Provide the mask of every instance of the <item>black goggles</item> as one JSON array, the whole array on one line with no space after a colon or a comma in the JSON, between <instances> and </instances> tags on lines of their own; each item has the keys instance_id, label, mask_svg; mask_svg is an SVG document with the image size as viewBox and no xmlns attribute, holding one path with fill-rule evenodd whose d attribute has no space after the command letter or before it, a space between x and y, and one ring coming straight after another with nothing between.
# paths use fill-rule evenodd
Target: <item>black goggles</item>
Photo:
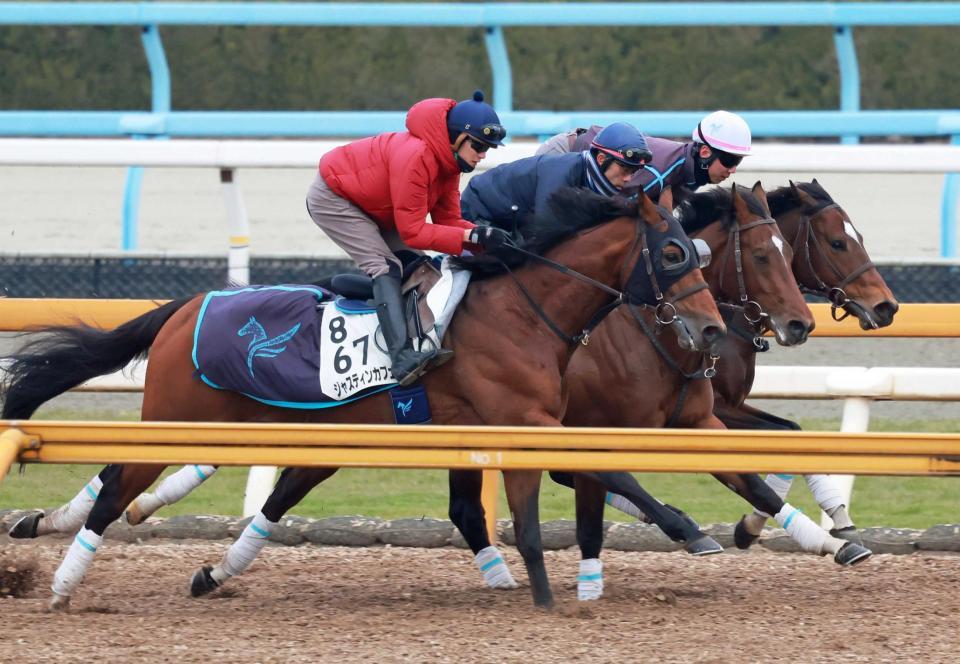
<instances>
[{"instance_id":1,"label":"black goggles","mask_svg":"<svg viewBox=\"0 0 960 664\"><path fill-rule=\"evenodd\" d=\"M718 161L726 168L733 168L739 165L743 161L743 156L739 155L736 155L711 148L716 156Z\"/></svg>"},{"instance_id":2,"label":"black goggles","mask_svg":"<svg viewBox=\"0 0 960 664\"><path fill-rule=\"evenodd\" d=\"M497 144L503 140L507 134L506 129L501 124L492 123L484 125L474 132L469 132L477 138L491 144Z\"/></svg>"},{"instance_id":3,"label":"black goggles","mask_svg":"<svg viewBox=\"0 0 960 664\"><path fill-rule=\"evenodd\" d=\"M653 157L652 153L647 148L633 147L627 147L620 151L621 157L616 157L618 161L629 167L632 167L637 169L641 168L651 161Z\"/></svg>"},{"instance_id":4,"label":"black goggles","mask_svg":"<svg viewBox=\"0 0 960 664\"><path fill-rule=\"evenodd\" d=\"M483 154L487 152L492 146L489 144L470 138L469 142L473 150L479 154Z\"/></svg>"}]
</instances>

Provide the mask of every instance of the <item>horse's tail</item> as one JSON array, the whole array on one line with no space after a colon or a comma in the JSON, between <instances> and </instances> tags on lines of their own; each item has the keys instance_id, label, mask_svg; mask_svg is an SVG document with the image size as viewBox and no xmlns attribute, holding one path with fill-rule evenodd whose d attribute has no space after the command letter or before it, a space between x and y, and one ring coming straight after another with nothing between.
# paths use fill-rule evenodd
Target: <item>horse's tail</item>
<instances>
[{"instance_id":1,"label":"horse's tail","mask_svg":"<svg viewBox=\"0 0 960 664\"><path fill-rule=\"evenodd\" d=\"M38 407L50 399L94 377L122 370L132 359L144 357L162 327L173 314L194 298L190 297L170 302L127 322L112 330L106 331L83 324L72 326L53 326L38 330L43 336L26 344L16 353L10 356L0 386L0 393L3 397L2 419L29 419Z\"/></svg>"}]
</instances>

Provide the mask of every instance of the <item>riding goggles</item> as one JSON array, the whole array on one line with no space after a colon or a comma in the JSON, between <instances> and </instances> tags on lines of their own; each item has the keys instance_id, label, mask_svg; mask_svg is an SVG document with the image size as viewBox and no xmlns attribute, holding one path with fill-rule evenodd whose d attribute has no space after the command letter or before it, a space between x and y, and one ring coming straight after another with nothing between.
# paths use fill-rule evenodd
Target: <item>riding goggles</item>
<instances>
[{"instance_id":1,"label":"riding goggles","mask_svg":"<svg viewBox=\"0 0 960 664\"><path fill-rule=\"evenodd\" d=\"M471 138L469 141L472 148L475 152L479 154L483 154L487 152L493 146L478 140Z\"/></svg>"},{"instance_id":2,"label":"riding goggles","mask_svg":"<svg viewBox=\"0 0 960 664\"><path fill-rule=\"evenodd\" d=\"M651 151L644 147L624 147L617 150L609 148L593 142L591 146L610 156L615 160L623 165L634 169L638 169L643 167L653 159L653 155Z\"/></svg>"},{"instance_id":3,"label":"riding goggles","mask_svg":"<svg viewBox=\"0 0 960 664\"><path fill-rule=\"evenodd\" d=\"M472 128L468 123L464 129L469 135L478 140L489 144L494 147L500 144L507 134L506 130L502 125L494 123L490 123L477 128Z\"/></svg>"}]
</instances>

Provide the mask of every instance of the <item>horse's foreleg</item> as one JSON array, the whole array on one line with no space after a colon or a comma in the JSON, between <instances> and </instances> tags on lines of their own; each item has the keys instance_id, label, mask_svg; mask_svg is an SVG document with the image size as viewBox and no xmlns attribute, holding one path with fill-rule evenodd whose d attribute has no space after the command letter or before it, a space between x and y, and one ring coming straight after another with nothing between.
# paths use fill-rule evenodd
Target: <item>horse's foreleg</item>
<instances>
[{"instance_id":1,"label":"horse's foreleg","mask_svg":"<svg viewBox=\"0 0 960 664\"><path fill-rule=\"evenodd\" d=\"M17 521L10 529L8 534L13 538L24 539L32 538L53 533L64 533L69 534L76 533L86 520L103 485L103 476L111 466L106 466L99 474L95 476L68 502L47 514L42 511L37 511L26 515Z\"/></svg>"},{"instance_id":2,"label":"horse's foreleg","mask_svg":"<svg viewBox=\"0 0 960 664\"><path fill-rule=\"evenodd\" d=\"M843 565L851 565L866 559L873 552L854 542L842 540L827 533L798 509L785 502L756 474L742 474L720 473L713 476L751 503L756 509L771 514L777 522L805 551L821 555L833 554L836 563Z\"/></svg>"},{"instance_id":3,"label":"horse's foreleg","mask_svg":"<svg viewBox=\"0 0 960 664\"><path fill-rule=\"evenodd\" d=\"M591 479L604 485L609 493L623 497L631 502L669 537L673 540L685 542L684 548L693 555L704 555L722 552L722 546L712 538L701 531L697 523L682 511L662 503L642 488L631 474L624 472L587 472L582 474Z\"/></svg>"},{"instance_id":4,"label":"horse's foreleg","mask_svg":"<svg viewBox=\"0 0 960 664\"><path fill-rule=\"evenodd\" d=\"M532 591L535 605L547 608L553 607L553 598L545 568L539 521L539 494L541 471L503 471L505 490L514 523L514 528L518 549L525 562Z\"/></svg>"},{"instance_id":5,"label":"horse's foreleg","mask_svg":"<svg viewBox=\"0 0 960 664\"><path fill-rule=\"evenodd\" d=\"M70 598L83 579L102 540L103 534L107 527L122 514L123 510L132 499L151 484L165 467L161 465L114 465L106 467L98 476L103 483L84 525L77 534L64 559L55 573L51 589L54 594L50 604L50 609L61 610L68 609Z\"/></svg>"},{"instance_id":6,"label":"horse's foreleg","mask_svg":"<svg viewBox=\"0 0 960 664\"><path fill-rule=\"evenodd\" d=\"M154 492L145 492L140 495L131 503L126 511L126 517L129 525L136 525L141 523L162 507L178 502L212 476L219 467L210 465L188 465L183 467L163 480Z\"/></svg>"},{"instance_id":7,"label":"horse's foreleg","mask_svg":"<svg viewBox=\"0 0 960 664\"><path fill-rule=\"evenodd\" d=\"M220 586L229 578L240 574L248 568L265 544L273 530L286 511L300 502L312 488L335 473L338 468L284 468L278 481L259 514L254 516L238 538L228 549L219 565L202 567L191 577L191 594L196 597L206 594Z\"/></svg>"},{"instance_id":8,"label":"horse's foreleg","mask_svg":"<svg viewBox=\"0 0 960 664\"><path fill-rule=\"evenodd\" d=\"M603 594L603 576L602 563L599 557L603 539L603 519L606 491L604 485L578 473L574 478L576 494L576 534L581 553L580 567L577 579L577 587L578 601L598 600Z\"/></svg>"},{"instance_id":9,"label":"horse's foreleg","mask_svg":"<svg viewBox=\"0 0 960 664\"><path fill-rule=\"evenodd\" d=\"M450 501L449 506L449 517L461 533L475 555L474 560L488 587L496 589L513 589L518 587L499 549L490 542L484 518L485 512L481 497L483 477L482 471L462 470L451 470L449 474Z\"/></svg>"}]
</instances>

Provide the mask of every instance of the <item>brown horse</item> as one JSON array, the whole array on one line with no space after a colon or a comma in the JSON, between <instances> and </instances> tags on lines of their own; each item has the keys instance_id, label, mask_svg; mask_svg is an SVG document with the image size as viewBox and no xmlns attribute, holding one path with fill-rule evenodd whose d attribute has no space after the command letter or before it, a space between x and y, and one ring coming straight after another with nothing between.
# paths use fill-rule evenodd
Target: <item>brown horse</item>
<instances>
[{"instance_id":1,"label":"brown horse","mask_svg":"<svg viewBox=\"0 0 960 664\"><path fill-rule=\"evenodd\" d=\"M866 252L862 237L843 210L817 181L780 188L767 195L771 209L784 236L790 239L793 251L793 272L802 291L826 298L832 303L835 320L851 314L857 316L863 330L891 325L899 305ZM757 353L766 351L767 346L761 337L763 330L748 320L734 307L721 307L729 332L720 345L722 360L712 381L715 396L714 413L730 429L800 430L796 423L758 409L745 403L754 381ZM818 503L834 517L835 527L829 532L836 537L858 541L856 529L828 478L822 475L808 475L806 479ZM735 530L735 544L744 549L757 540L768 515L755 512L739 521ZM776 486L778 494L785 496L792 482L792 475L769 476L767 482Z\"/></svg>"},{"instance_id":2,"label":"brown horse","mask_svg":"<svg viewBox=\"0 0 960 664\"><path fill-rule=\"evenodd\" d=\"M701 360L665 343L657 350L657 341L642 317L625 313L610 316L593 336L595 343L575 354L564 380L570 398L564 421L565 426L673 426L716 429L726 427L714 413L712 382L697 372ZM748 193L735 186L730 190L715 190L691 196L681 207L682 224L691 236L706 240L717 257L703 273L719 303L736 303L741 318L761 328L772 329L779 344L787 346L803 343L815 323L802 297L790 267L795 257L772 217L764 193L758 184ZM824 534L810 519L795 512L756 474L721 473L714 476L757 508L779 517L806 550L818 553L834 553L836 562L847 565L863 560L871 553L860 545ZM602 537L602 518L605 490L589 479L576 476L578 533L584 561L598 558ZM593 578L581 584L585 595L598 595L603 583L598 559L592 566ZM636 349L627 355L618 350L626 346ZM723 366L727 358L722 354L718 366ZM651 342L644 345L637 342L645 337Z\"/></svg>"},{"instance_id":3,"label":"brown horse","mask_svg":"<svg viewBox=\"0 0 960 664\"><path fill-rule=\"evenodd\" d=\"M723 333L723 324L696 263L685 260L696 251L672 215L646 199L630 204L575 190L559 194L554 217L536 226L524 248L535 255L548 251L549 265L542 258L525 260L508 247L501 256L466 259L476 269L515 262L516 272L494 274L472 282L444 341L456 353L453 360L424 377L435 423L559 426L562 409L561 378L582 334L620 300L675 313L673 324L695 348L709 348ZM41 403L93 376L113 371L149 349L151 358L146 378L142 416L145 420L393 423L391 399L380 394L333 409L303 411L267 406L236 393L212 389L195 378L191 355L193 332L203 297L173 302L108 332L82 326L60 327L13 357L6 386L2 418L27 419ZM163 471L160 465L109 466L96 502L54 578L52 608L65 608L83 577L105 529ZM544 564L538 518L539 471L512 471L503 473L519 549L527 567L535 604L549 607L553 601ZM274 523L314 486L334 473L335 468L286 468L261 513L248 528L262 533L262 524ZM232 548L231 569L240 571L260 548L242 537ZM670 269L684 262L683 270Z\"/></svg>"}]
</instances>

